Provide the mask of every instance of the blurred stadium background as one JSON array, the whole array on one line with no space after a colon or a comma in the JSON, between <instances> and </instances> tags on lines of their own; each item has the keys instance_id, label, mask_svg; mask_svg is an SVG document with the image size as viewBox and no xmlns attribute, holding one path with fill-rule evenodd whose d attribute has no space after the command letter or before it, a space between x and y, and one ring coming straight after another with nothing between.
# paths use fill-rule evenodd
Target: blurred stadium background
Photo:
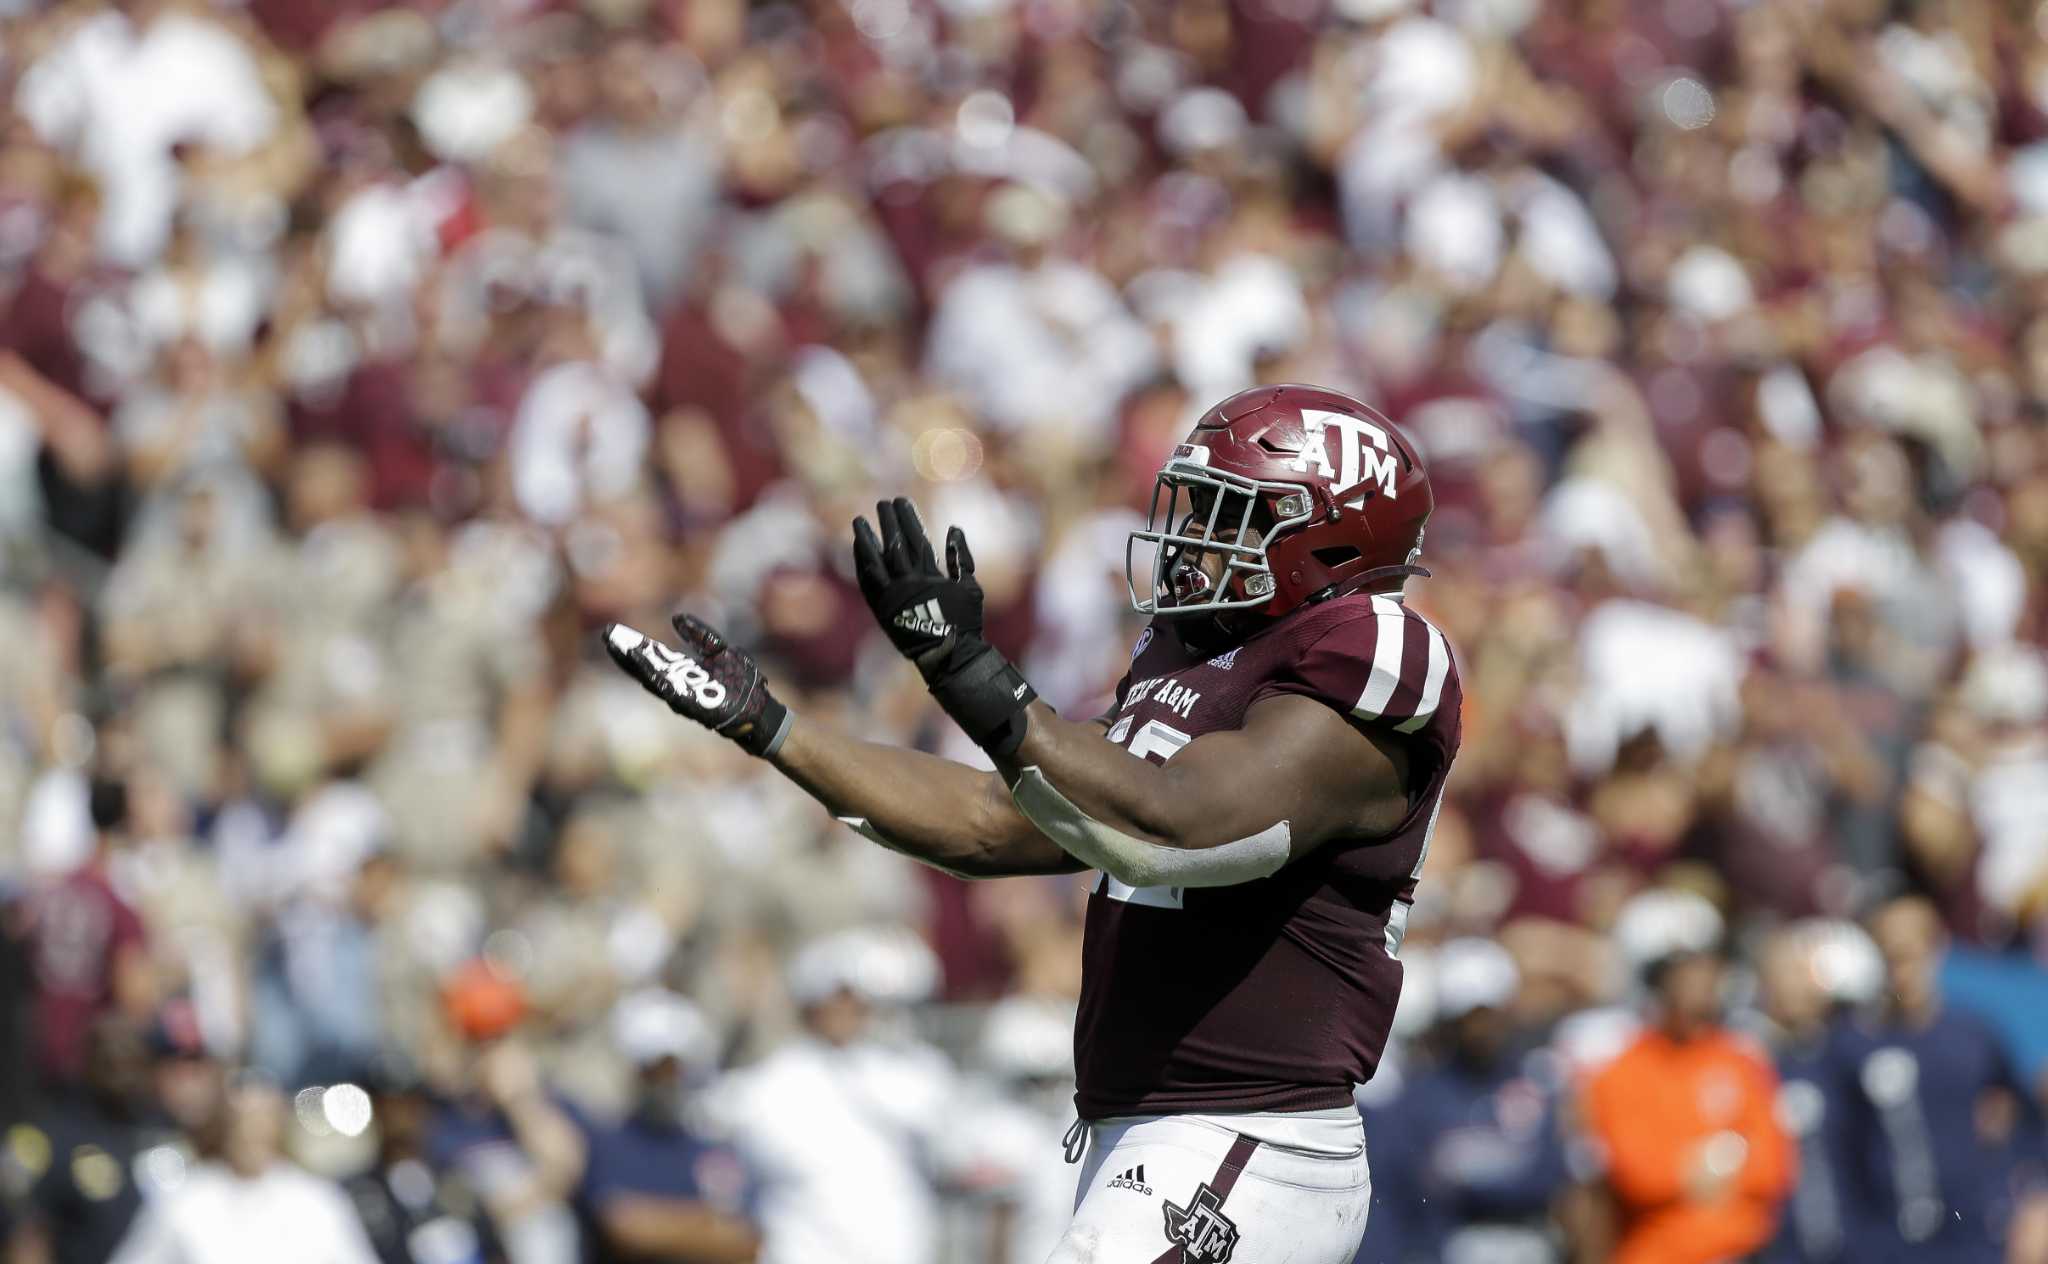
<instances>
[{"instance_id":1,"label":"blurred stadium background","mask_svg":"<svg viewBox=\"0 0 2048 1264\"><path fill-rule=\"evenodd\" d=\"M2048 1074L2048 5L2007 0L376 0L0 1L0 862L6 902L0 1034L1 1215L11 1263L451 1264L753 1258L821 1264L1037 1264L1059 1227L1081 881L954 882L859 841L763 767L665 713L595 653L594 628L693 608L758 646L793 704L873 736L969 755L871 628L847 572L847 520L881 493L906 492L975 539L997 640L1063 710L1098 705L1132 645L1122 546L1162 455L1199 408L1254 381L1312 380L1376 401L1424 447L1439 490L1417 601L1461 655L1468 734L1412 925L1401 1035L1363 1101L1380 1189L1364 1262L1607 1260L1633 1193L1584 1086L1631 1037L1657 935L1726 942L1728 1024L1770 1047L1785 1079L1773 1112L1806 1154L1766 1259L2048 1260L2040 1106ZM1834 1029L1902 1055L1816 1072ZM1817 1118L1866 1120L1856 1151L1828 1154ZM1852 1245L1875 1224L1902 1253Z\"/></svg>"}]
</instances>

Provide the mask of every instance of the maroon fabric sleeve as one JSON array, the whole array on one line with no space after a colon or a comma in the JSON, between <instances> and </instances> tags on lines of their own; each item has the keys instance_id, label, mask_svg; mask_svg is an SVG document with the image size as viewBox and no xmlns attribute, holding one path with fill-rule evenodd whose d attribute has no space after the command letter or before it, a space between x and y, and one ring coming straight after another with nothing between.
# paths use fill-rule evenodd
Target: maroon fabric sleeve
<instances>
[{"instance_id":1,"label":"maroon fabric sleeve","mask_svg":"<svg viewBox=\"0 0 2048 1264\"><path fill-rule=\"evenodd\" d=\"M1423 618L1388 597L1373 597L1369 603L1353 607L1323 627L1305 630L1311 638L1252 699L1283 693L1311 697L1363 723L1413 733L1426 725L1452 693L1450 649L1441 634Z\"/></svg>"}]
</instances>

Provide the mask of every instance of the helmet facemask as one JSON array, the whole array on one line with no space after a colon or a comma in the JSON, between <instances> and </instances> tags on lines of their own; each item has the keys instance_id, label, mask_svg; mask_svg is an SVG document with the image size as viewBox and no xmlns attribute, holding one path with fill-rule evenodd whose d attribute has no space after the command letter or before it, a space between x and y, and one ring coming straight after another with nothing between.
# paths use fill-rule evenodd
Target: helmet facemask
<instances>
[{"instance_id":1,"label":"helmet facemask","mask_svg":"<svg viewBox=\"0 0 2048 1264\"><path fill-rule=\"evenodd\" d=\"M1206 467L1204 449L1185 444L1163 467L1157 479L1146 529L1132 532L1127 544L1126 571L1133 608L1142 614L1173 617L1257 609L1269 605L1277 588L1266 552L1276 537L1309 521L1313 514L1312 497L1298 484L1264 481ZM1156 547L1147 586L1139 586L1137 549L1141 543ZM1220 576L1211 576L1203 563L1220 558Z\"/></svg>"}]
</instances>

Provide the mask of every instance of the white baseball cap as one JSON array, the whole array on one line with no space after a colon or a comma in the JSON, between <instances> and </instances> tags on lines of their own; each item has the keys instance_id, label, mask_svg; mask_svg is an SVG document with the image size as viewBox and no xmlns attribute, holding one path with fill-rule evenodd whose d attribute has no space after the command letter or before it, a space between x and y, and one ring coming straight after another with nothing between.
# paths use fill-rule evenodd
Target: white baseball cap
<instances>
[{"instance_id":1,"label":"white baseball cap","mask_svg":"<svg viewBox=\"0 0 2048 1264\"><path fill-rule=\"evenodd\" d=\"M1161 114L1158 126L1162 141L1172 153L1184 155L1227 147L1244 137L1249 122L1245 109L1235 96L1221 89L1204 86L1189 89L1178 96Z\"/></svg>"},{"instance_id":2,"label":"white baseball cap","mask_svg":"<svg viewBox=\"0 0 2048 1264\"><path fill-rule=\"evenodd\" d=\"M1630 970L1638 973L1676 954L1711 952L1719 945L1724 927L1722 916L1708 900L1693 892L1658 887L1638 894L1623 906L1613 928L1612 939Z\"/></svg>"},{"instance_id":3,"label":"white baseball cap","mask_svg":"<svg viewBox=\"0 0 2048 1264\"><path fill-rule=\"evenodd\" d=\"M979 1045L981 1062L993 1072L1008 1079L1072 1076L1074 1006L1042 998L1011 996L991 1006L985 1018Z\"/></svg>"},{"instance_id":4,"label":"white baseball cap","mask_svg":"<svg viewBox=\"0 0 2048 1264\"><path fill-rule=\"evenodd\" d=\"M1855 923L1842 919L1813 918L1798 925L1796 932L1809 953L1810 970L1823 993L1836 1004L1863 1005L1874 1001L1885 988L1885 965L1879 949L1868 933Z\"/></svg>"},{"instance_id":5,"label":"white baseball cap","mask_svg":"<svg viewBox=\"0 0 2048 1264\"><path fill-rule=\"evenodd\" d=\"M688 1069L707 1069L716 1058L716 1042L710 1025L696 1005L678 994L663 988L644 988L627 994L615 1005L611 1019L613 1041L624 1056L636 1066L645 1067L671 1057Z\"/></svg>"},{"instance_id":6,"label":"white baseball cap","mask_svg":"<svg viewBox=\"0 0 2048 1264\"><path fill-rule=\"evenodd\" d=\"M1452 1021L1482 1008L1499 1008L1512 1000L1520 985L1519 971L1511 955L1496 942L1469 936L1444 943L1434 953L1436 1016L1440 1021Z\"/></svg>"},{"instance_id":7,"label":"white baseball cap","mask_svg":"<svg viewBox=\"0 0 2048 1264\"><path fill-rule=\"evenodd\" d=\"M1672 266L1667 280L1668 300L1672 306L1706 321L1719 321L1733 318L1749 310L1755 303L1754 287L1742 263L1727 252L1713 246L1695 245L1687 250Z\"/></svg>"},{"instance_id":8,"label":"white baseball cap","mask_svg":"<svg viewBox=\"0 0 2048 1264\"><path fill-rule=\"evenodd\" d=\"M924 941L905 926L859 927L829 934L806 943L792 959L787 978L792 998L800 1005L811 1005L845 989L870 1002L901 1005L915 1004L929 998L937 988L940 970L938 961Z\"/></svg>"},{"instance_id":9,"label":"white baseball cap","mask_svg":"<svg viewBox=\"0 0 2048 1264\"><path fill-rule=\"evenodd\" d=\"M1966 706L1979 718L2014 726L2038 725L2048 713L2048 659L2038 650L2015 644L1987 650L1976 654L1962 680L1961 695Z\"/></svg>"}]
</instances>

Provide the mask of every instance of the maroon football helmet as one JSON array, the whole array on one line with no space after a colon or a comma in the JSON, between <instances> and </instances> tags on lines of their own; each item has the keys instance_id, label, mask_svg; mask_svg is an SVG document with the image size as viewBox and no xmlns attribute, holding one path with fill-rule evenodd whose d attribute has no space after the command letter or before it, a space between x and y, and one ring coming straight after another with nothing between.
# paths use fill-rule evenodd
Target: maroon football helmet
<instances>
[{"instance_id":1,"label":"maroon football helmet","mask_svg":"<svg viewBox=\"0 0 2048 1264\"><path fill-rule=\"evenodd\" d=\"M1380 413L1345 394L1307 385L1278 385L1244 390L1209 409L1158 475L1147 528L1131 534L1126 562L1133 606L1142 614L1173 616L1239 611L1275 618L1315 598L1364 589L1391 589L1408 576L1430 574L1416 563L1434 500L1426 468L1413 445ZM1148 584L1137 580L1137 546L1142 542L1157 546ZM1212 582L1200 563L1213 553L1225 560L1221 582Z\"/></svg>"}]
</instances>

